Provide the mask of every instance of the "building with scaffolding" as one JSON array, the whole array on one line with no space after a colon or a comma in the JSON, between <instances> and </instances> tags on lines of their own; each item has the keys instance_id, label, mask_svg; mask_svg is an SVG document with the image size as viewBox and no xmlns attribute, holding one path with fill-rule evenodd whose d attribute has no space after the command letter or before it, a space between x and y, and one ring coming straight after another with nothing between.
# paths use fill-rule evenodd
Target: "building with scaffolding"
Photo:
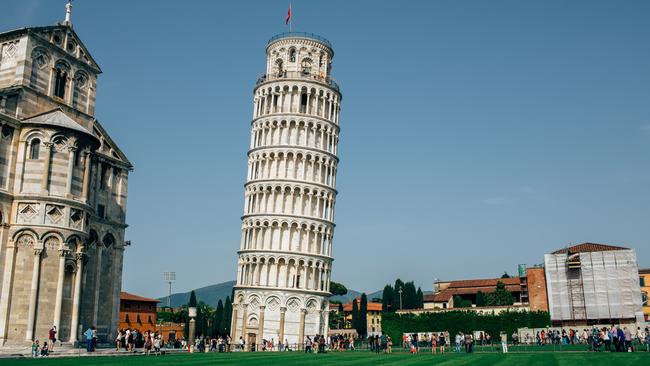
<instances>
[{"instance_id":1,"label":"building with scaffolding","mask_svg":"<svg viewBox=\"0 0 650 366\"><path fill-rule=\"evenodd\" d=\"M628 248L600 244L584 243L555 251L545 255L545 270L550 314L553 325L559 325L630 324L643 322L643 317L639 281L639 273L635 251Z\"/></svg>"}]
</instances>

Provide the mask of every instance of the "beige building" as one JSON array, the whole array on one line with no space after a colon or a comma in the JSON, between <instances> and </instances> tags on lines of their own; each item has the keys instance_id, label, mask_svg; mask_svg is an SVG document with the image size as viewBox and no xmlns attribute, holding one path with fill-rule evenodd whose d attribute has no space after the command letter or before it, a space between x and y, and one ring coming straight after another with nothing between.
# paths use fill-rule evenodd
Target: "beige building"
<instances>
[{"instance_id":1,"label":"beige building","mask_svg":"<svg viewBox=\"0 0 650 366\"><path fill-rule=\"evenodd\" d=\"M65 21L53 26L23 28L0 33L0 329L0 344L18 344L37 339L45 340L49 329L56 324L59 339L64 342L81 341L81 332L92 325L97 327L100 341L111 340L117 326L120 299L128 175L133 166L94 116L96 83L101 70L71 26L69 3Z\"/></svg>"},{"instance_id":2,"label":"beige building","mask_svg":"<svg viewBox=\"0 0 650 366\"><path fill-rule=\"evenodd\" d=\"M320 36L304 33L285 33L272 38L266 46L266 74L258 79L254 92L253 114L241 238L231 326L233 340L243 337L248 345L259 343L262 339L287 341L292 347L302 344L306 336L327 334L329 294L336 194L336 178L341 94L337 85L331 78L331 64L334 53L330 43Z\"/></svg>"}]
</instances>

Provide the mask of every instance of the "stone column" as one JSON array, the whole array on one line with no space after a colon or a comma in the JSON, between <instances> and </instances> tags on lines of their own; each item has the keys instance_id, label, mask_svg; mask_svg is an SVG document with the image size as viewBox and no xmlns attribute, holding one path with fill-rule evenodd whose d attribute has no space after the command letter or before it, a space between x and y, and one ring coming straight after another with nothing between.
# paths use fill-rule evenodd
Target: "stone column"
<instances>
[{"instance_id":1,"label":"stone column","mask_svg":"<svg viewBox=\"0 0 650 366\"><path fill-rule=\"evenodd\" d=\"M246 336L247 338L247 324L248 308L248 304L243 303L245 304L242 304L243 308L242 329L242 338L243 336L245 342L247 341ZM246 344L245 349L249 349L250 345Z\"/></svg>"},{"instance_id":2,"label":"stone column","mask_svg":"<svg viewBox=\"0 0 650 366\"><path fill-rule=\"evenodd\" d=\"M81 196L83 201L86 202L88 201L88 195L90 175L91 165L90 166L91 158L90 152L87 151L83 154L85 155L84 164L84 171Z\"/></svg>"},{"instance_id":3,"label":"stone column","mask_svg":"<svg viewBox=\"0 0 650 366\"><path fill-rule=\"evenodd\" d=\"M305 309L301 309L300 312L299 334L298 339L298 349L302 349L304 342L305 319L307 310Z\"/></svg>"},{"instance_id":4,"label":"stone column","mask_svg":"<svg viewBox=\"0 0 650 366\"><path fill-rule=\"evenodd\" d=\"M37 300L38 288L39 277L40 273L40 266L42 249L37 247L34 251L32 278L30 292L30 296L28 312L27 328L26 332L25 341L32 341L34 337L35 320Z\"/></svg>"},{"instance_id":5,"label":"stone column","mask_svg":"<svg viewBox=\"0 0 650 366\"><path fill-rule=\"evenodd\" d=\"M279 338L281 343L284 344L284 332L286 309L287 311L286 307L281 307L280 310L279 332Z\"/></svg>"},{"instance_id":6,"label":"stone column","mask_svg":"<svg viewBox=\"0 0 650 366\"><path fill-rule=\"evenodd\" d=\"M95 279L94 290L93 302L92 325L97 325L99 303L100 287L101 283L100 279L101 275L102 256L103 246L99 238L96 244L96 254L97 254Z\"/></svg>"},{"instance_id":7,"label":"stone column","mask_svg":"<svg viewBox=\"0 0 650 366\"><path fill-rule=\"evenodd\" d=\"M73 196L72 195L72 185L73 175L75 160L75 153L77 149L77 148L72 146L68 147L69 152L68 155L68 167L67 171L66 190L66 195L69 197Z\"/></svg>"},{"instance_id":8,"label":"stone column","mask_svg":"<svg viewBox=\"0 0 650 366\"><path fill-rule=\"evenodd\" d=\"M60 328L62 307L63 289L65 274L65 263L68 250L64 249L59 249L59 261L58 276L56 293L54 315L54 321L53 323L57 330L57 332L61 332Z\"/></svg>"},{"instance_id":9,"label":"stone column","mask_svg":"<svg viewBox=\"0 0 650 366\"><path fill-rule=\"evenodd\" d=\"M263 338L264 340L264 327L265 311L265 307L266 306L262 305L259 308L260 312L259 317L258 341L259 344Z\"/></svg>"},{"instance_id":10,"label":"stone column","mask_svg":"<svg viewBox=\"0 0 650 366\"><path fill-rule=\"evenodd\" d=\"M51 158L51 149L53 145L52 143L47 142L43 144L44 146L45 159L44 166L42 182L42 190L43 194L48 194L49 170L50 170Z\"/></svg>"},{"instance_id":11,"label":"stone column","mask_svg":"<svg viewBox=\"0 0 650 366\"><path fill-rule=\"evenodd\" d=\"M238 310L238 306L237 304L233 304L233 310L230 329L231 327L231 344L236 344L237 338L237 322Z\"/></svg>"},{"instance_id":12,"label":"stone column","mask_svg":"<svg viewBox=\"0 0 650 366\"><path fill-rule=\"evenodd\" d=\"M2 291L0 294L0 346L3 345L7 337L8 326L10 297L14 274L16 244L10 239L5 255L4 272L2 278Z\"/></svg>"},{"instance_id":13,"label":"stone column","mask_svg":"<svg viewBox=\"0 0 650 366\"><path fill-rule=\"evenodd\" d=\"M84 255L81 251L75 252L76 260L76 269L75 274L74 293L72 311L71 318L70 341L73 345L77 343L78 339L79 330L80 304L81 286L83 271L83 263Z\"/></svg>"}]
</instances>

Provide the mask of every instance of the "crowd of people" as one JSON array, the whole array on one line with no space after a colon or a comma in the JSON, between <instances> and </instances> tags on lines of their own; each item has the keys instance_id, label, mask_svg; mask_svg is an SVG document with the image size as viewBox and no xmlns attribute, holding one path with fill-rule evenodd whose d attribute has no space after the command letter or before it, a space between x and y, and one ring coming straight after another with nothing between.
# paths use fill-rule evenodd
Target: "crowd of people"
<instances>
[{"instance_id":1,"label":"crowd of people","mask_svg":"<svg viewBox=\"0 0 650 366\"><path fill-rule=\"evenodd\" d=\"M521 341L516 333L512 334L513 344L536 344L540 346L549 345L587 345L591 351L601 351L624 352L633 351L638 349L650 351L650 332L648 328L643 328L639 327L630 329L625 326L624 327L613 325L609 327L597 327L578 329L547 329L537 330L534 334L526 333Z\"/></svg>"}]
</instances>

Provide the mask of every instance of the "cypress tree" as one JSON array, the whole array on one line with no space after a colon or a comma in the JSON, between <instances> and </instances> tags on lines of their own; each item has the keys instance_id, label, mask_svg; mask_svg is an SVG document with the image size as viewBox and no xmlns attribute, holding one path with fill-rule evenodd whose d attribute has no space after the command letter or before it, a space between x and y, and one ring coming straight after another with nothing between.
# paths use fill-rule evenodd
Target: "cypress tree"
<instances>
[{"instance_id":1,"label":"cypress tree","mask_svg":"<svg viewBox=\"0 0 650 366\"><path fill-rule=\"evenodd\" d=\"M358 332L360 336L365 336L367 333L367 295L364 293L362 293L361 297L359 313L359 321L357 331Z\"/></svg>"},{"instance_id":2,"label":"cypress tree","mask_svg":"<svg viewBox=\"0 0 650 366\"><path fill-rule=\"evenodd\" d=\"M223 329L221 328L223 319L224 308L222 300L219 300L214 314L213 321L212 330L211 334L214 335L219 334L223 334Z\"/></svg>"},{"instance_id":3,"label":"cypress tree","mask_svg":"<svg viewBox=\"0 0 650 366\"><path fill-rule=\"evenodd\" d=\"M220 329L222 334L230 334L231 321L232 315L232 302L230 297L226 297L225 303L224 306L223 315L221 321Z\"/></svg>"},{"instance_id":4,"label":"cypress tree","mask_svg":"<svg viewBox=\"0 0 650 366\"><path fill-rule=\"evenodd\" d=\"M417 304L417 293L413 281L411 281L404 284L403 299L403 305L404 309L412 309L416 308Z\"/></svg>"},{"instance_id":5,"label":"cypress tree","mask_svg":"<svg viewBox=\"0 0 650 366\"><path fill-rule=\"evenodd\" d=\"M398 278L395 282L393 289L394 289L394 295L392 307L393 311L399 310L400 308L400 290L402 290L402 301L403 303L404 292L403 294L404 288L404 284L402 280Z\"/></svg>"},{"instance_id":6,"label":"cypress tree","mask_svg":"<svg viewBox=\"0 0 650 366\"><path fill-rule=\"evenodd\" d=\"M356 329L358 329L359 325L359 311L358 304L356 298L352 301L352 315L351 328Z\"/></svg>"},{"instance_id":7,"label":"cypress tree","mask_svg":"<svg viewBox=\"0 0 650 366\"><path fill-rule=\"evenodd\" d=\"M385 312L390 312L394 311L393 302L394 304L394 296L395 296L393 287L390 285L386 285L382 293L382 311Z\"/></svg>"},{"instance_id":8,"label":"cypress tree","mask_svg":"<svg viewBox=\"0 0 650 366\"><path fill-rule=\"evenodd\" d=\"M420 287L418 287L416 295L417 302L416 303L416 308L421 309L425 306L423 306L424 304L423 293Z\"/></svg>"}]
</instances>

